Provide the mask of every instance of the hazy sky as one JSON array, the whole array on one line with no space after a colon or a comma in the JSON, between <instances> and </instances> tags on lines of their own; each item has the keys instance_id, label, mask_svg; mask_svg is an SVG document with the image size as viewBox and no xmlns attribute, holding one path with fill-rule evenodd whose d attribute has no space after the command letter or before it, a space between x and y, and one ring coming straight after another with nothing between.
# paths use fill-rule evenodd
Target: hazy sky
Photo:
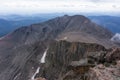
<instances>
[{"instance_id":1,"label":"hazy sky","mask_svg":"<svg viewBox=\"0 0 120 80\"><path fill-rule=\"evenodd\" d=\"M26 13L24 14L33 13L48 13L59 12L57 13L62 12L85 12L87 13L91 12L104 13L102 12L107 13L111 13L111 12L115 13L119 13L120 11L120 0L0 0L0 14L7 13L17 13L22 14Z\"/></svg>"}]
</instances>

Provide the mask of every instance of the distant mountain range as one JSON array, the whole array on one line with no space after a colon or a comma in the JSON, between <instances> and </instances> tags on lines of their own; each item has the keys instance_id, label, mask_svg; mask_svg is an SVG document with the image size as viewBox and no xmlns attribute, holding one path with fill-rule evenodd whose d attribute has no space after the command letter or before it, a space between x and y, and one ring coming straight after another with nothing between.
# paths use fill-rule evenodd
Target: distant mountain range
<instances>
[{"instance_id":1,"label":"distant mountain range","mask_svg":"<svg viewBox=\"0 0 120 80\"><path fill-rule=\"evenodd\" d=\"M60 16L64 14L59 14L55 13L57 14L47 14L29 15L24 16L16 15L12 15L0 16L0 37L1 37L7 34L20 27L26 26L37 23L43 22L49 19L51 19L57 16ZM89 18L94 22L108 29L114 33L120 33L120 26L119 28L120 22L120 17L110 16L88 16L88 18Z\"/></svg>"},{"instance_id":2,"label":"distant mountain range","mask_svg":"<svg viewBox=\"0 0 120 80\"><path fill-rule=\"evenodd\" d=\"M3 36L18 28L21 27L30 25L36 23L42 22L49 19L50 18L44 17L45 18L39 17L22 17L24 18L20 17L15 18L11 17L12 18L8 17L8 19L0 19L0 36Z\"/></svg>"},{"instance_id":3,"label":"distant mountain range","mask_svg":"<svg viewBox=\"0 0 120 80\"><path fill-rule=\"evenodd\" d=\"M104 27L108 29L114 33L120 33L120 17L114 16L89 16L90 19L94 22L98 24L103 26Z\"/></svg>"},{"instance_id":4,"label":"distant mountain range","mask_svg":"<svg viewBox=\"0 0 120 80\"><path fill-rule=\"evenodd\" d=\"M9 32L10 32L12 27L13 27L12 24L11 22L3 19L0 19L0 36L3 36ZM13 28L13 29L14 29L15 28Z\"/></svg>"}]
</instances>

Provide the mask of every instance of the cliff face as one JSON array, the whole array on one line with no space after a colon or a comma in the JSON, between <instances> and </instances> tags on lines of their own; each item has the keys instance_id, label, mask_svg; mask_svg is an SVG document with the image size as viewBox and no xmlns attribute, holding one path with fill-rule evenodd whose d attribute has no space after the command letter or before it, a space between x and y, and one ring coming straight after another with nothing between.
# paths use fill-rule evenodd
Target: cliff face
<instances>
[{"instance_id":1,"label":"cliff face","mask_svg":"<svg viewBox=\"0 0 120 80\"><path fill-rule=\"evenodd\" d=\"M87 71L88 71L88 70L91 65L90 65L87 63L85 63L85 59L87 59L87 54L88 56L89 52L93 52L93 53L95 52L106 51L106 50L103 46L95 44L86 43L72 42L72 43L64 41L58 41L60 42L56 42L52 43L52 44L49 48L47 52L46 60L43 70L43 74L42 72L41 76L46 78L48 80L67 80L67 76L74 74L75 75L73 71L72 73L72 70L78 72L76 73L81 73L83 71L84 74L86 70ZM74 61L78 61L74 66L70 64ZM77 71L73 68L79 69ZM83 59L83 62L81 62L81 59ZM78 65L81 63L83 65ZM81 67L80 70L79 68L80 67ZM86 69L85 68L86 66Z\"/></svg>"},{"instance_id":2,"label":"cliff face","mask_svg":"<svg viewBox=\"0 0 120 80\"><path fill-rule=\"evenodd\" d=\"M108 78L108 79L112 80L116 80L120 79L119 71L116 70L119 70L119 67L115 64L112 62L115 62L119 59L117 58L116 58L111 62L108 61L106 56L110 54L111 51L106 49L102 46L97 44L83 43L75 42L59 41L60 42L56 42L52 43L47 52L47 56L46 57L44 66L42 66L40 72L37 77L39 78L40 77L46 78L46 80L105 80L107 76L107 75L111 76L115 74L109 73L111 68L112 71L113 69L113 73L117 73L116 74L112 79ZM101 68L98 67L100 64L103 65ZM104 73L105 75L102 74L102 70ZM115 69L116 65L118 67ZM113 66L114 67L109 67L111 66ZM118 79L115 78L117 77ZM109 66L108 65L109 63Z\"/></svg>"}]
</instances>

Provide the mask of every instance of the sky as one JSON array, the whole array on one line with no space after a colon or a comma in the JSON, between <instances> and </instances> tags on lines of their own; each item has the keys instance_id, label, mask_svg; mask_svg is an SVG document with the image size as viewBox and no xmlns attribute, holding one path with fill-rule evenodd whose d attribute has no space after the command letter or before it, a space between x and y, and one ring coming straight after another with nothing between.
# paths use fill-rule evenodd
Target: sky
<instances>
[{"instance_id":1,"label":"sky","mask_svg":"<svg viewBox=\"0 0 120 80\"><path fill-rule=\"evenodd\" d=\"M44 13L63 13L61 12L67 13L71 12L72 13L81 13L79 12L88 13L111 13L109 14L114 13L120 13L120 0L0 0L0 14L27 14Z\"/></svg>"}]
</instances>

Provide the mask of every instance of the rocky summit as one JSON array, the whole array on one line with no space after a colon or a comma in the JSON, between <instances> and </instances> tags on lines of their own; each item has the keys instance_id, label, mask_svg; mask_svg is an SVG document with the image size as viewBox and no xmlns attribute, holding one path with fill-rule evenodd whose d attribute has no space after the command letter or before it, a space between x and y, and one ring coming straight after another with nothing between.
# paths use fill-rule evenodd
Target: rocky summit
<instances>
[{"instance_id":1,"label":"rocky summit","mask_svg":"<svg viewBox=\"0 0 120 80\"><path fill-rule=\"evenodd\" d=\"M113 41L111 41L111 38L115 35L108 30L95 23L94 23L86 17L81 15L77 15L71 16L66 15L64 16L55 18L41 23L35 24L33 24L29 26L25 26L16 30L1 38L0 39L0 80L108 80L119 80L120 78L119 71L119 67L120 53L119 44L117 44ZM107 76L112 76L112 78L108 78Z\"/></svg>"}]
</instances>

